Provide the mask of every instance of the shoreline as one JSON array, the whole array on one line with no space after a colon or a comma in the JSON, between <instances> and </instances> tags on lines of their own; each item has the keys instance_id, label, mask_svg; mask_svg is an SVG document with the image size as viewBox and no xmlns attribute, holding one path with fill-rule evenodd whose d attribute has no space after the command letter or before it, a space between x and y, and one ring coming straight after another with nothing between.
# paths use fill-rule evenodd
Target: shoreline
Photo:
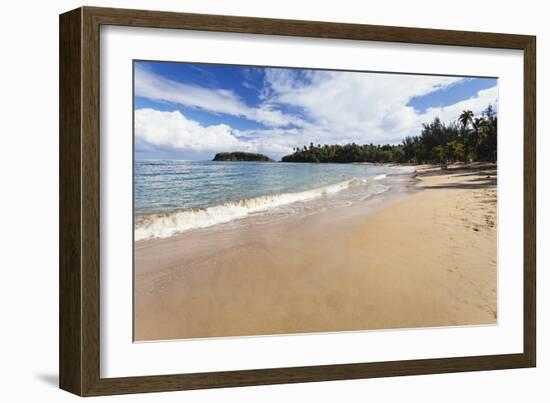
<instances>
[{"instance_id":1,"label":"shoreline","mask_svg":"<svg viewBox=\"0 0 550 403\"><path fill-rule=\"evenodd\" d=\"M330 207L331 203L341 197L348 197L347 201L353 204L358 201L350 197L349 191L355 188L359 189L355 194L355 199L363 200L365 196L372 197L386 191L384 184L388 176L401 176L405 177L414 173L412 166L408 165L368 164L372 166L386 167L388 171L364 176L364 172L355 172L356 176L344 176L329 182L314 183L309 186L290 187L281 192L261 193L256 192L245 198L233 198L218 200L214 203L185 208L177 208L163 212L142 213L138 208L134 213L134 232L136 241L148 241L154 239L164 239L187 232L225 224L260 214L280 213L279 209L292 206L309 210L314 206L318 208ZM290 209L292 214L301 213L295 209ZM399 186L394 179L393 185ZM410 171L403 170L406 166ZM324 196L329 196L323 201Z\"/></svg>"},{"instance_id":2,"label":"shoreline","mask_svg":"<svg viewBox=\"0 0 550 403\"><path fill-rule=\"evenodd\" d=\"M418 166L417 183L412 192L375 196L367 202L327 214L288 218L265 225L245 225L224 229L212 227L181 234L169 238L140 241L135 244L135 341L277 334L491 324L496 323L496 181L494 165L484 166L451 166L447 172L432 166Z\"/></svg>"}]
</instances>

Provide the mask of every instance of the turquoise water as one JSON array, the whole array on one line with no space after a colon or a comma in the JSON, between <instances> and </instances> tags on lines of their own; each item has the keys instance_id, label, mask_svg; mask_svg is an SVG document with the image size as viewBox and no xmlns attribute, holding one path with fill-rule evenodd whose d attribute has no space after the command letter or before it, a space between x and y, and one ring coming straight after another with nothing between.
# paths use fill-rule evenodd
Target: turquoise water
<instances>
[{"instance_id":1,"label":"turquoise water","mask_svg":"<svg viewBox=\"0 0 550 403\"><path fill-rule=\"evenodd\" d=\"M252 214L282 213L295 214L301 209L360 201L375 194L389 190L388 176L412 172L409 167L395 167L384 165L362 164L267 163L159 160L135 161L134 184L135 240L159 237L161 238L197 228L202 228L244 218Z\"/></svg>"}]
</instances>

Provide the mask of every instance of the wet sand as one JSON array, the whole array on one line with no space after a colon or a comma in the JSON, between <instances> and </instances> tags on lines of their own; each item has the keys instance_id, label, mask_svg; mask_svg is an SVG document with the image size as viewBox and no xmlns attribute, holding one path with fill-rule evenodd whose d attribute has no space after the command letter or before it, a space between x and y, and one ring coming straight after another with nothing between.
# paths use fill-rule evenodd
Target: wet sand
<instances>
[{"instance_id":1,"label":"wet sand","mask_svg":"<svg viewBox=\"0 0 550 403\"><path fill-rule=\"evenodd\" d=\"M247 224L235 226L218 226L186 233L166 239L136 242L135 250L135 341L255 335L466 325L495 324L497 319L496 224L496 169L488 165L467 169L457 166L444 171L436 167L419 167L415 192L379 195L366 203L324 214L289 218L268 224Z\"/></svg>"}]
</instances>

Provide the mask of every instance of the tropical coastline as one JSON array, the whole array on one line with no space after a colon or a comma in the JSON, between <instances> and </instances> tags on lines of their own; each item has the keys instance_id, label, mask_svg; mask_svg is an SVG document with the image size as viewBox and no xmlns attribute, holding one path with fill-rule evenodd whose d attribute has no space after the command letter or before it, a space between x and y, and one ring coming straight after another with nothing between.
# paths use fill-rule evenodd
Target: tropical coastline
<instances>
[{"instance_id":1,"label":"tropical coastline","mask_svg":"<svg viewBox=\"0 0 550 403\"><path fill-rule=\"evenodd\" d=\"M133 229L134 249L134 336L136 341L454 326L493 325L497 321L496 178L498 123L498 78L397 73L172 62L136 61L134 65Z\"/></svg>"},{"instance_id":2,"label":"tropical coastline","mask_svg":"<svg viewBox=\"0 0 550 403\"><path fill-rule=\"evenodd\" d=\"M391 175L376 182L389 184L392 191L380 192L357 202L331 205L330 213L303 210L291 215L252 215L227 223L186 231L164 238L145 239L135 242L135 340L153 340L384 329L463 325L488 325L496 323L496 165L488 163L470 165L454 164L443 170L437 165L415 166L416 174ZM320 205L331 197L323 197L303 203ZM338 194L336 199L344 196L349 189ZM363 191L368 188L358 187L352 191Z\"/></svg>"}]
</instances>

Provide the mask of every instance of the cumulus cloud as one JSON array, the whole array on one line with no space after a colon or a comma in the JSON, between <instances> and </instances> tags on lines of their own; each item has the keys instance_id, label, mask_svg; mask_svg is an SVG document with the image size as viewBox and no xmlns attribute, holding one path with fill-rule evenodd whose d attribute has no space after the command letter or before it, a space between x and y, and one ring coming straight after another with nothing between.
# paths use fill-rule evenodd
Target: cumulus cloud
<instances>
[{"instance_id":1,"label":"cumulus cloud","mask_svg":"<svg viewBox=\"0 0 550 403\"><path fill-rule=\"evenodd\" d=\"M464 79L455 77L398 75L382 74L367 74L359 72L342 72L310 71L304 80L301 74L292 70L270 69L265 72L271 101L302 108L311 121L331 132L344 133L351 138L366 141L381 142L403 137L418 129L423 117L407 105L412 98L424 95L446 88L459 82Z\"/></svg>"},{"instance_id":2,"label":"cumulus cloud","mask_svg":"<svg viewBox=\"0 0 550 403\"><path fill-rule=\"evenodd\" d=\"M233 135L231 127L224 124L208 126L203 126L199 123L187 118L180 111L166 112L147 108L134 111L136 141L142 144L178 150L207 151L223 151L235 149L248 150L251 146L250 142L241 141Z\"/></svg>"},{"instance_id":3,"label":"cumulus cloud","mask_svg":"<svg viewBox=\"0 0 550 403\"><path fill-rule=\"evenodd\" d=\"M160 111L149 108L137 109L134 116L135 124L135 139L139 152L150 152L156 149L178 151L184 151L191 155L199 155L209 157L218 152L240 150L238 151L259 152L275 156L281 156L291 152L296 142L296 138L304 139L303 133L297 129L270 129L239 131L225 124L205 126L194 120L188 118L179 111Z\"/></svg>"},{"instance_id":4,"label":"cumulus cloud","mask_svg":"<svg viewBox=\"0 0 550 403\"><path fill-rule=\"evenodd\" d=\"M432 107L427 109L425 113L419 116L422 121L428 121L432 120L436 117L439 117L442 121L447 122L454 120L465 110L471 110L476 116L482 114L489 104L498 110L498 87L496 86L479 91L475 96L470 98L445 107Z\"/></svg>"}]
</instances>

